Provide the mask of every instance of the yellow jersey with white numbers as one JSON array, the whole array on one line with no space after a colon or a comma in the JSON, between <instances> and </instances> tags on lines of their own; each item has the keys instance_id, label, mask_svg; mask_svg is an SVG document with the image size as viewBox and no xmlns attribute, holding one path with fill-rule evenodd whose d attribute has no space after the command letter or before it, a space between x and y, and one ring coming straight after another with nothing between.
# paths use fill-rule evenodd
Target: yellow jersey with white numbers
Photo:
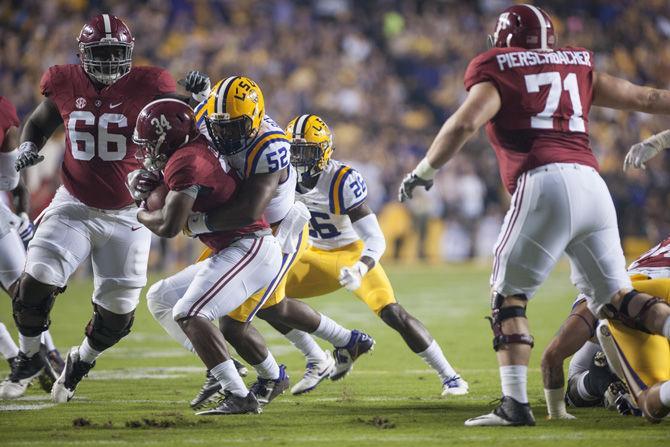
<instances>
[{"instance_id":1,"label":"yellow jersey with white numbers","mask_svg":"<svg viewBox=\"0 0 670 447\"><path fill-rule=\"evenodd\" d=\"M367 187L364 180L356 170L336 160L330 160L326 167L322 172L314 188L303 193L298 190L297 199L305 204L310 212L310 241L313 246L327 250L331 250L343 247L359 240L358 236L353 227L350 219L346 213L362 203L367 198Z\"/></svg>"}]
</instances>

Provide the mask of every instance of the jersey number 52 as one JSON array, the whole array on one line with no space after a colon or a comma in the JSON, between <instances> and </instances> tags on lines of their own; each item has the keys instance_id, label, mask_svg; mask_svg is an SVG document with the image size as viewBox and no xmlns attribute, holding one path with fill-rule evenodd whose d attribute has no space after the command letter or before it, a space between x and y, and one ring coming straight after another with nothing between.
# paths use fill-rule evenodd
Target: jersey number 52
<instances>
[{"instance_id":1,"label":"jersey number 52","mask_svg":"<svg viewBox=\"0 0 670 447\"><path fill-rule=\"evenodd\" d=\"M93 134L85 131L76 130L76 126L78 122L82 122L87 126L94 126L96 122L96 117L91 111L72 111L66 125L69 137L72 154L75 159L85 161L90 161L95 155L97 146L98 156L105 161L115 161L124 159L127 151L127 144L125 135L109 133L108 128L110 123L116 124L117 127L127 127L127 117L121 114L107 113L102 114L98 119L97 145ZM114 145L116 150L110 150L110 144Z\"/></svg>"}]
</instances>

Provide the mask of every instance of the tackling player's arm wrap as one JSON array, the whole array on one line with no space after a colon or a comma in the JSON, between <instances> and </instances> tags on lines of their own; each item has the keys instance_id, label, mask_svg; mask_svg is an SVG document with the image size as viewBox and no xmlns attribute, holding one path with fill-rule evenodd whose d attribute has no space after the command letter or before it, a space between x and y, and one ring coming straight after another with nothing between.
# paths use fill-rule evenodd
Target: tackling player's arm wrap
<instances>
[{"instance_id":1,"label":"tackling player's arm wrap","mask_svg":"<svg viewBox=\"0 0 670 447\"><path fill-rule=\"evenodd\" d=\"M523 302L523 305L512 304L508 306L504 306L506 298L498 293L494 292L491 300L492 313L491 317L485 317L489 320L494 336L493 343L493 347L496 352L506 345L511 344L524 344L528 345L532 348L534 345L534 339L530 334L522 333L504 334L502 330L502 323L506 320L516 318L521 318L526 319L526 311L527 297L524 295L516 295L509 297Z\"/></svg>"},{"instance_id":2,"label":"tackling player's arm wrap","mask_svg":"<svg viewBox=\"0 0 670 447\"><path fill-rule=\"evenodd\" d=\"M365 202L361 204L347 213L351 219L353 228L364 243L364 247L361 254L360 261L367 265L368 270L373 268L376 263L378 263L385 250L386 246L384 235L380 227L376 216Z\"/></svg>"},{"instance_id":3,"label":"tackling player's arm wrap","mask_svg":"<svg viewBox=\"0 0 670 447\"><path fill-rule=\"evenodd\" d=\"M162 209L153 211L149 211L141 208L137 215L139 222L146 226L151 231L160 237L171 238L177 235L186 223L198 194L198 186L194 185L178 191L169 191L165 199L165 203Z\"/></svg>"},{"instance_id":4,"label":"tackling player's arm wrap","mask_svg":"<svg viewBox=\"0 0 670 447\"><path fill-rule=\"evenodd\" d=\"M279 184L281 177L285 170L263 174L255 174L244 180L235 199L226 205L209 212L192 215L188 220L188 230L194 235L218 231L229 231L249 225L261 219Z\"/></svg>"}]
</instances>

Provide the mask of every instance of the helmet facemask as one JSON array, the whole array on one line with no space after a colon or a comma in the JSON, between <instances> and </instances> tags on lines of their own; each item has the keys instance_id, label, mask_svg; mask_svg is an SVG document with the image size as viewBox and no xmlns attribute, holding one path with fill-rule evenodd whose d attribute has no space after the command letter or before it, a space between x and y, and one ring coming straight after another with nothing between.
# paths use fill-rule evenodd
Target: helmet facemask
<instances>
[{"instance_id":1,"label":"helmet facemask","mask_svg":"<svg viewBox=\"0 0 670 447\"><path fill-rule=\"evenodd\" d=\"M240 152L247 148L257 133L253 128L253 124L251 118L245 115L231 119L229 114L225 113L215 113L205 117L205 122L214 147L222 156L230 156Z\"/></svg>"},{"instance_id":2,"label":"helmet facemask","mask_svg":"<svg viewBox=\"0 0 670 447\"><path fill-rule=\"evenodd\" d=\"M145 169L151 172L155 172L160 171L165 168L169 157L165 152L161 152L161 148L165 141L165 133L159 136L158 140L154 141L139 138L139 137L136 131L133 136L133 140L138 146L135 156L136 158Z\"/></svg>"},{"instance_id":3,"label":"helmet facemask","mask_svg":"<svg viewBox=\"0 0 670 447\"><path fill-rule=\"evenodd\" d=\"M291 144L290 150L291 154L290 162L294 167L299 176L301 183L308 181L319 175L325 167L324 157L324 151L320 144L307 142L303 139L294 139Z\"/></svg>"},{"instance_id":4,"label":"helmet facemask","mask_svg":"<svg viewBox=\"0 0 670 447\"><path fill-rule=\"evenodd\" d=\"M120 42L116 39L103 39L99 42L89 43L81 43L79 48L80 50L80 58L85 72L94 79L104 85L111 85L129 72L131 68L132 60L132 54L134 43L130 43Z\"/></svg>"}]
</instances>

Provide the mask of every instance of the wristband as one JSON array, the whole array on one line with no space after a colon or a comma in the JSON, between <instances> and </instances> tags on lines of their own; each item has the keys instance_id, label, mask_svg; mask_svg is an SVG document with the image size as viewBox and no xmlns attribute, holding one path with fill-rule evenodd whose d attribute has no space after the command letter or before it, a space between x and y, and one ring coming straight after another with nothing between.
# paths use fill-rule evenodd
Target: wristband
<instances>
[{"instance_id":1,"label":"wristband","mask_svg":"<svg viewBox=\"0 0 670 447\"><path fill-rule=\"evenodd\" d=\"M433 168L425 157L421 161L416 167L413 172L413 174L420 178L424 180L432 180L436 173L438 169Z\"/></svg>"}]
</instances>

